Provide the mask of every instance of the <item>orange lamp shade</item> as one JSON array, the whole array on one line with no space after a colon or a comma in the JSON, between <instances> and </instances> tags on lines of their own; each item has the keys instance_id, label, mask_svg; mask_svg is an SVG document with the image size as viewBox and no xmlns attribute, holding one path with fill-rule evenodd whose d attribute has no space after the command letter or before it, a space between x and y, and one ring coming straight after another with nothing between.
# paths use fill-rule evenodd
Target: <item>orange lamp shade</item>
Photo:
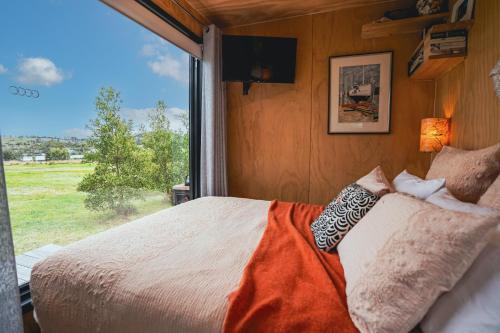
<instances>
[{"instance_id":1,"label":"orange lamp shade","mask_svg":"<svg viewBox=\"0 0 500 333\"><path fill-rule=\"evenodd\" d=\"M449 144L449 119L445 118L426 118L421 120L420 145L420 152L438 152L442 149L443 145Z\"/></svg>"}]
</instances>

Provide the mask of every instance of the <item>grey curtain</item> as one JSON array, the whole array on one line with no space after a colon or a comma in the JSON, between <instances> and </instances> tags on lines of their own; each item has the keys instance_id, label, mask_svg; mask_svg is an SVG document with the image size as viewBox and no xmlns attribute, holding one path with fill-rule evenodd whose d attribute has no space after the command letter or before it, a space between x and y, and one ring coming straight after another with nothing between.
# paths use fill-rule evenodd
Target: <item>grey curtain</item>
<instances>
[{"instance_id":1,"label":"grey curtain","mask_svg":"<svg viewBox=\"0 0 500 333\"><path fill-rule=\"evenodd\" d=\"M0 139L0 332L5 333L19 333L23 331L20 298L17 280L16 268L9 214L7 199L3 161L3 155L1 147L1 137Z\"/></svg>"},{"instance_id":2,"label":"grey curtain","mask_svg":"<svg viewBox=\"0 0 500 333\"><path fill-rule=\"evenodd\" d=\"M228 192L227 179L227 173L226 122L226 96L225 85L222 81L222 32L214 25L210 25L204 33L203 40L202 104L201 147L200 186L201 196L227 196Z\"/></svg>"}]
</instances>

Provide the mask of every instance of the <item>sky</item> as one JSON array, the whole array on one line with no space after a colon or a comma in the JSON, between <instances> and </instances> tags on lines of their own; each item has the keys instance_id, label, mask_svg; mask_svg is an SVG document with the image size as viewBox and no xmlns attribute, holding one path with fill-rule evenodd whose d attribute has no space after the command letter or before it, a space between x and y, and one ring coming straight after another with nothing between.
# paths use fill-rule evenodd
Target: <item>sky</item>
<instances>
[{"instance_id":1,"label":"sky","mask_svg":"<svg viewBox=\"0 0 500 333\"><path fill-rule=\"evenodd\" d=\"M166 101L172 128L178 129L181 123L176 115L188 111L189 99L189 55L175 46L161 39L151 32L97 0L26 0L22 1L3 1L0 13L0 131L2 135L28 135L70 137L86 137L89 132L86 126L96 114L94 102L100 88L110 86L120 91L122 101L122 116L138 124L146 122L148 113L158 100ZM39 92L39 99L15 95L12 86L35 89Z\"/></svg>"}]
</instances>

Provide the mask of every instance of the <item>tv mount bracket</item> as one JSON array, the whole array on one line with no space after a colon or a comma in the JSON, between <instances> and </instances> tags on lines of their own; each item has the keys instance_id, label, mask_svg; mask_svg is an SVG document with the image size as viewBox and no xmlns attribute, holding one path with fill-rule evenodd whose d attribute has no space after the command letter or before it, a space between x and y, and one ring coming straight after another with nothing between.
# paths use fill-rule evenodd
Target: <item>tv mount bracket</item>
<instances>
[{"instance_id":1,"label":"tv mount bracket","mask_svg":"<svg viewBox=\"0 0 500 333\"><path fill-rule=\"evenodd\" d=\"M249 90L252 83L252 81L243 81L243 95L248 95Z\"/></svg>"}]
</instances>

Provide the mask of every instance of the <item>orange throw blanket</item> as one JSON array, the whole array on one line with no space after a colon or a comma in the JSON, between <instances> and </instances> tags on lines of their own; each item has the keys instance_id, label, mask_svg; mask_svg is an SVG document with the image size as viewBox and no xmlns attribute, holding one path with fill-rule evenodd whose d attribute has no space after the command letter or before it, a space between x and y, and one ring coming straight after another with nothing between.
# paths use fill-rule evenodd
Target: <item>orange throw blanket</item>
<instances>
[{"instance_id":1,"label":"orange throw blanket","mask_svg":"<svg viewBox=\"0 0 500 333\"><path fill-rule=\"evenodd\" d=\"M229 296L229 305L224 324L223 332L328 332L343 333L358 332L349 316L347 308L343 270L337 254L330 254L317 250L309 224L323 211L323 206L273 201L270 206L268 216L268 225L256 250L246 267L238 289Z\"/></svg>"}]
</instances>

